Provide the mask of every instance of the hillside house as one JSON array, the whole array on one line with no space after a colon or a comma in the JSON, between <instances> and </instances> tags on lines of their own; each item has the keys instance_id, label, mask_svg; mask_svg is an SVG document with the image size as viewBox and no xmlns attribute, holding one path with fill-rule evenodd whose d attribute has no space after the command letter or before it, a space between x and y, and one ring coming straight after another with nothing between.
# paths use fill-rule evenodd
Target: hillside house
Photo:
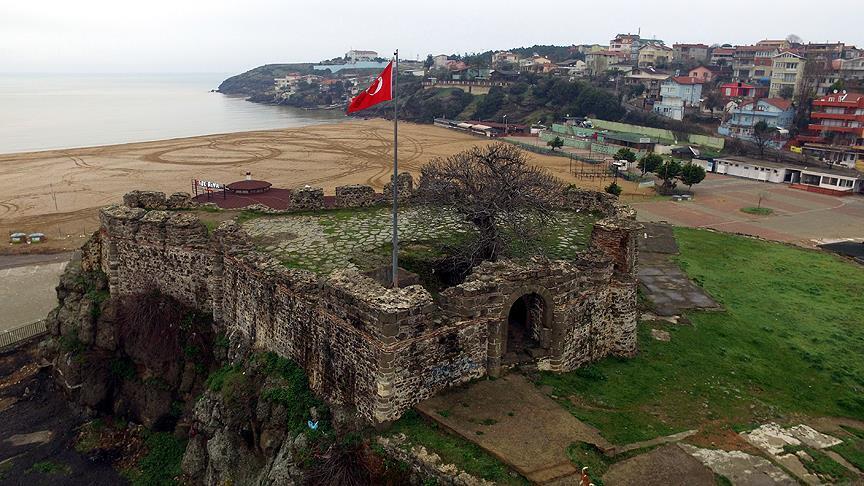
<instances>
[{"instance_id":1,"label":"hillside house","mask_svg":"<svg viewBox=\"0 0 864 486\"><path fill-rule=\"evenodd\" d=\"M661 67L668 66L672 59L673 49L660 43L649 42L640 47L638 54L638 60L637 65L640 67Z\"/></svg>"},{"instance_id":2,"label":"hillside house","mask_svg":"<svg viewBox=\"0 0 864 486\"><path fill-rule=\"evenodd\" d=\"M698 79L704 83L711 83L717 78L719 69L701 65L697 67L690 70L688 74L688 77Z\"/></svg>"},{"instance_id":3,"label":"hillside house","mask_svg":"<svg viewBox=\"0 0 864 486\"><path fill-rule=\"evenodd\" d=\"M733 82L720 85L719 90L720 95L725 98L756 98L763 97L767 95L768 88L763 86L759 86L747 83L739 82Z\"/></svg>"},{"instance_id":4,"label":"hillside house","mask_svg":"<svg viewBox=\"0 0 864 486\"><path fill-rule=\"evenodd\" d=\"M677 62L698 62L702 63L708 61L709 46L704 44L695 44L677 43L673 45L673 60Z\"/></svg>"},{"instance_id":5,"label":"hillside house","mask_svg":"<svg viewBox=\"0 0 864 486\"><path fill-rule=\"evenodd\" d=\"M662 83L670 78L669 74L664 72L658 71L652 68L635 68L624 77L625 85L630 86L637 84L641 84L644 86L646 99L654 100L660 97L660 88Z\"/></svg>"},{"instance_id":6,"label":"hillside house","mask_svg":"<svg viewBox=\"0 0 864 486\"><path fill-rule=\"evenodd\" d=\"M795 109L791 101L780 98L770 98L745 102L728 111L728 118L723 121L717 131L722 135L749 141L753 141L753 127L763 120L771 129L788 129L792 125ZM779 148L783 142L783 138L779 137L768 144Z\"/></svg>"},{"instance_id":7,"label":"hillside house","mask_svg":"<svg viewBox=\"0 0 864 486\"><path fill-rule=\"evenodd\" d=\"M683 120L686 108L701 106L702 85L702 81L696 78L681 76L679 77L674 77L662 83L660 90L660 100L654 106L653 111L659 115L677 120Z\"/></svg>"}]
</instances>

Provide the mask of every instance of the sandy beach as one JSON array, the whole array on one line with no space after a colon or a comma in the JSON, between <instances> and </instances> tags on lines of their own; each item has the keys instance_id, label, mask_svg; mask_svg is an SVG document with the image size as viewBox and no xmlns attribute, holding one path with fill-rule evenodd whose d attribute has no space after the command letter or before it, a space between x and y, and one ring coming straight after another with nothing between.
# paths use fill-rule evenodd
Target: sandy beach
<instances>
[{"instance_id":1,"label":"sandy beach","mask_svg":"<svg viewBox=\"0 0 864 486\"><path fill-rule=\"evenodd\" d=\"M269 180L277 187L293 188L307 184L324 187L326 193L333 193L335 186L357 183L369 184L379 189L388 181L392 168L392 124L384 120L360 120L343 123L264 131L247 132L95 147L0 155L0 235L16 231L45 233L51 242L41 248L55 250L78 248L88 234L98 227L97 211L99 207L120 201L124 193L134 189L146 189L166 192L191 191L193 178L227 183L242 179L246 171L251 171L255 178ZM437 156L447 156L488 140L432 126L403 123L400 127L400 169L417 174L422 164ZM533 163L545 167L564 180L581 186L597 188L609 183L596 180L578 180L568 173L568 158L529 154ZM3 245L1 252L20 252L25 248ZM625 192L636 192L636 185L624 182Z\"/></svg>"}]
</instances>

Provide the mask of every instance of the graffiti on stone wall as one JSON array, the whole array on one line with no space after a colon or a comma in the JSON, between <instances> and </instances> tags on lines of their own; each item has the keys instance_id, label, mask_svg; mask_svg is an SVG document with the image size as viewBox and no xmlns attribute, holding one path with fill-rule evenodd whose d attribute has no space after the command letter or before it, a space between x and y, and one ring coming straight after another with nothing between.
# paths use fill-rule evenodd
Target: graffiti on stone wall
<instances>
[{"instance_id":1,"label":"graffiti on stone wall","mask_svg":"<svg viewBox=\"0 0 864 486\"><path fill-rule=\"evenodd\" d=\"M428 377L429 386L433 387L451 381L455 378L459 377L463 377L471 373L480 368L480 364L475 361L469 356L460 356L456 360L433 367L429 372Z\"/></svg>"}]
</instances>

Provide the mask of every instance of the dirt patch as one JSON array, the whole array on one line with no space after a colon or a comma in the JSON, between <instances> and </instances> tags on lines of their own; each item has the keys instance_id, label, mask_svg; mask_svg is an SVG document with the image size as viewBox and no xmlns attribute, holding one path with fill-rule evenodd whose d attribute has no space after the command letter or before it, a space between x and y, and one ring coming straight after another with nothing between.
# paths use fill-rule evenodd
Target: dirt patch
<instances>
[{"instance_id":1,"label":"dirt patch","mask_svg":"<svg viewBox=\"0 0 864 486\"><path fill-rule=\"evenodd\" d=\"M88 458L73 449L77 429L85 419L70 408L65 398L55 387L46 370L39 370L34 364L38 360L35 343L27 347L0 355L0 403L13 403L4 409L0 408L0 423L4 424L0 431L0 463L4 464L0 481L14 477L18 484L110 485L126 483L110 465L97 459Z\"/></svg>"},{"instance_id":2,"label":"dirt patch","mask_svg":"<svg viewBox=\"0 0 864 486\"><path fill-rule=\"evenodd\" d=\"M700 462L676 445L667 445L623 461L613 464L603 478L604 484L615 485L626 485L637 484L645 486L655 485L660 486L698 486L702 485L711 486L716 485L713 472Z\"/></svg>"}]
</instances>

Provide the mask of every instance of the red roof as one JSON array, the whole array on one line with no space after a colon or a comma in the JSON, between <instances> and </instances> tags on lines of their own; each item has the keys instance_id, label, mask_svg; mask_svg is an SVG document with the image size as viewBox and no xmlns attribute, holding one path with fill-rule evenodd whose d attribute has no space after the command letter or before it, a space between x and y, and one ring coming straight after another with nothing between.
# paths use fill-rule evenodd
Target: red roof
<instances>
[{"instance_id":1,"label":"red roof","mask_svg":"<svg viewBox=\"0 0 864 486\"><path fill-rule=\"evenodd\" d=\"M686 76L678 76L671 79L679 84L688 85L702 84L705 82L698 78L694 78Z\"/></svg>"},{"instance_id":2,"label":"red roof","mask_svg":"<svg viewBox=\"0 0 864 486\"><path fill-rule=\"evenodd\" d=\"M238 190L261 190L269 188L273 185L269 182L265 181L253 180L243 180L228 184L227 187L228 189L233 191Z\"/></svg>"},{"instance_id":3,"label":"red roof","mask_svg":"<svg viewBox=\"0 0 864 486\"><path fill-rule=\"evenodd\" d=\"M842 103L857 106L864 106L864 94L848 92L846 93L841 92L837 93L832 92L825 95L818 99L814 100L814 105L820 105L824 103Z\"/></svg>"},{"instance_id":4,"label":"red roof","mask_svg":"<svg viewBox=\"0 0 864 486\"><path fill-rule=\"evenodd\" d=\"M792 106L792 101L781 98L767 98L762 100L761 100L781 110L786 111Z\"/></svg>"}]
</instances>

